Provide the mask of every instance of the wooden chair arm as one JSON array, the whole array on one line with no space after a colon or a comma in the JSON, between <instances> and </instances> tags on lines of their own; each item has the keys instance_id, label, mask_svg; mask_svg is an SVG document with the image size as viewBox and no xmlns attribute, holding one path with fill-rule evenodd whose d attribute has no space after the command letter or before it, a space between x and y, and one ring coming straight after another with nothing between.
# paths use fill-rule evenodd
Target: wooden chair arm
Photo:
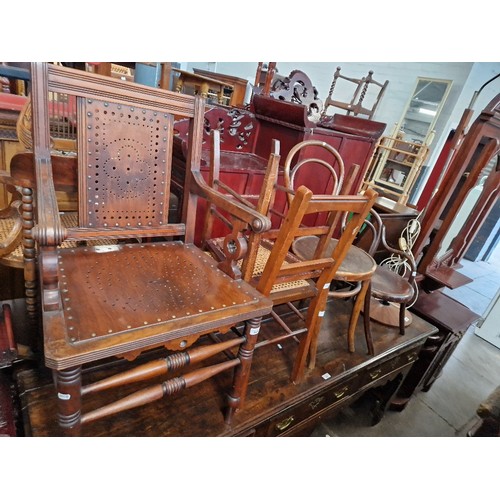
<instances>
[{"instance_id":1,"label":"wooden chair arm","mask_svg":"<svg viewBox=\"0 0 500 500\"><path fill-rule=\"evenodd\" d=\"M192 171L193 181L193 190L197 195L202 197L220 209L226 212L235 218L249 225L251 230L256 233L261 233L270 229L271 225L271 220L267 217L257 212L257 211L238 201L231 196L226 195L209 186L204 179L200 171Z\"/></svg>"}]
</instances>

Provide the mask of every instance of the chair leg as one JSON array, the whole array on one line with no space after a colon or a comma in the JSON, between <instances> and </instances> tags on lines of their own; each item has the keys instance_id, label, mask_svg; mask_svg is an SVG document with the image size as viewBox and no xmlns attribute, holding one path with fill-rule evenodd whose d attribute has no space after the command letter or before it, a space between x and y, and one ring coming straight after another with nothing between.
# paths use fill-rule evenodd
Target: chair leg
<instances>
[{"instance_id":1,"label":"chair leg","mask_svg":"<svg viewBox=\"0 0 500 500\"><path fill-rule=\"evenodd\" d=\"M405 335L405 324L406 308L406 304L401 302L400 306L399 317L400 335Z\"/></svg>"},{"instance_id":2,"label":"chair leg","mask_svg":"<svg viewBox=\"0 0 500 500\"><path fill-rule=\"evenodd\" d=\"M365 280L362 284L361 289L356 297L353 307L349 323L348 336L348 349L351 353L355 352L355 331L364 300L368 290L370 284L370 280ZM368 349L370 350L370 345L368 345ZM373 345L371 348L373 349Z\"/></svg>"},{"instance_id":3,"label":"chair leg","mask_svg":"<svg viewBox=\"0 0 500 500\"><path fill-rule=\"evenodd\" d=\"M228 405L225 416L225 423L231 426L233 417L236 411L243 406L245 401L249 378L253 354L260 329L261 318L255 318L248 321L245 326L245 341L240 347L238 351L238 356L240 363L236 366L233 381L233 385L228 397Z\"/></svg>"},{"instance_id":4,"label":"chair leg","mask_svg":"<svg viewBox=\"0 0 500 500\"><path fill-rule=\"evenodd\" d=\"M81 429L81 366L59 371L55 370L53 371L57 397L58 415L58 420L61 431L64 436L79 436Z\"/></svg>"},{"instance_id":5,"label":"chair leg","mask_svg":"<svg viewBox=\"0 0 500 500\"><path fill-rule=\"evenodd\" d=\"M364 319L364 328L366 341L368 348L368 355L374 355L374 351L373 340L371 332L370 315L371 288L371 283L369 280L368 285L364 299L364 309L363 313Z\"/></svg>"}]
</instances>

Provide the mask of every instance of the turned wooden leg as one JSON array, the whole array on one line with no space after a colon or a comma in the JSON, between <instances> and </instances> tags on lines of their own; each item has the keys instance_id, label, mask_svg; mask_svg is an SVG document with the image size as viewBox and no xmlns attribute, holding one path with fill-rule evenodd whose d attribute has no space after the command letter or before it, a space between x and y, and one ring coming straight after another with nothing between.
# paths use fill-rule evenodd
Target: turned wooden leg
<instances>
[{"instance_id":1,"label":"turned wooden leg","mask_svg":"<svg viewBox=\"0 0 500 500\"><path fill-rule=\"evenodd\" d=\"M208 97L209 87L208 83L204 82L203 82L200 87L200 96L206 99Z\"/></svg>"},{"instance_id":2,"label":"turned wooden leg","mask_svg":"<svg viewBox=\"0 0 500 500\"><path fill-rule=\"evenodd\" d=\"M67 370L53 370L58 406L58 420L60 428L64 436L79 436L81 429L81 365Z\"/></svg>"},{"instance_id":3,"label":"turned wooden leg","mask_svg":"<svg viewBox=\"0 0 500 500\"><path fill-rule=\"evenodd\" d=\"M356 297L350 319L348 331L348 349L351 353L355 352L355 331L360 313L368 290L370 285L370 280L365 280L362 285L361 289ZM368 350L369 354L373 354L373 345L367 340L368 346Z\"/></svg>"},{"instance_id":4,"label":"turned wooden leg","mask_svg":"<svg viewBox=\"0 0 500 500\"><path fill-rule=\"evenodd\" d=\"M370 312L371 290L371 280L367 283L369 283L364 299L364 312L363 310L365 336L368 348L368 353L373 356L374 353L374 349L372 336L371 332L370 317Z\"/></svg>"},{"instance_id":5,"label":"turned wooden leg","mask_svg":"<svg viewBox=\"0 0 500 500\"><path fill-rule=\"evenodd\" d=\"M175 85L175 91L181 94L184 83L182 77L179 76Z\"/></svg>"},{"instance_id":6,"label":"turned wooden leg","mask_svg":"<svg viewBox=\"0 0 500 500\"><path fill-rule=\"evenodd\" d=\"M401 335L405 335L405 323L406 309L406 305L403 303L400 304L399 319L400 333Z\"/></svg>"},{"instance_id":7,"label":"turned wooden leg","mask_svg":"<svg viewBox=\"0 0 500 500\"><path fill-rule=\"evenodd\" d=\"M231 425L233 416L237 409L241 408L245 401L253 354L260 329L261 318L249 320L245 326L245 341L239 348L237 357L240 361L235 370L232 389L228 396L228 406L225 417L225 420L228 425Z\"/></svg>"}]
</instances>

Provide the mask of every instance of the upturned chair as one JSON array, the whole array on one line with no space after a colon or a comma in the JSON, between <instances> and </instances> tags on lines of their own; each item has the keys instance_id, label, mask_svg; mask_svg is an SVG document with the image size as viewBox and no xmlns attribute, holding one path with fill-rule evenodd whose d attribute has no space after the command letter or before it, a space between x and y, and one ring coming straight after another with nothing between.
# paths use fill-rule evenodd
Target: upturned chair
<instances>
[{"instance_id":1,"label":"upturned chair","mask_svg":"<svg viewBox=\"0 0 500 500\"><path fill-rule=\"evenodd\" d=\"M341 67L337 67L330 87L328 95L324 102L324 106L321 115L320 122L327 121L332 117L326 114L330 107L337 108L345 111L346 115L363 116L368 120L372 119L389 83L388 79L384 83L378 82L373 78L373 71L369 71L366 77L358 78L348 77L341 74ZM351 99L349 102L345 101L341 101L332 97L334 92L338 87L339 82L348 82L354 85ZM367 94L372 94L369 99ZM366 104L370 100L372 104Z\"/></svg>"},{"instance_id":2,"label":"upturned chair","mask_svg":"<svg viewBox=\"0 0 500 500\"><path fill-rule=\"evenodd\" d=\"M271 310L272 302L242 280L234 280L218 269L215 262L193 244L195 209L198 195L232 212L232 219L257 231L269 229L269 219L237 202L228 200L206 185L200 171L204 100L198 96L191 96L43 63L33 63L32 68L33 137L36 172L36 222L31 232L36 243L40 278L45 364L53 370L60 428L65 435L78 435L92 421L154 401L211 378L224 370L234 370L233 384L229 391L227 419L228 424L245 395L252 356L262 316ZM61 92L75 97L77 109L78 178L78 227L63 228L56 201L50 150L48 92ZM174 141L174 115L190 119L184 204L181 223L171 223L168 218L172 156ZM145 351L152 356L161 346L174 353L103 380L82 386L82 373L88 364L102 363L114 357L135 360ZM92 403L98 391L118 388L121 394L130 383L132 392L123 398L98 408ZM244 321L244 336L205 345L196 344L211 334L224 333ZM69 248L59 248L63 241L90 241L102 238L114 238L122 244ZM238 354L226 361L210 363L214 355L235 348ZM145 380L156 377L152 385L144 387ZM197 369L190 368L195 362L204 364Z\"/></svg>"},{"instance_id":3,"label":"upturned chair","mask_svg":"<svg viewBox=\"0 0 500 500\"><path fill-rule=\"evenodd\" d=\"M218 177L218 136L215 132L212 165L208 182L229 196L250 204L262 213L273 214L280 217L278 226L266 232L239 236L235 234L234 226L225 238L206 239L206 247L220 262L219 267L249 282L260 292L272 300L273 309L270 315L278 329L285 332L281 335L274 335L257 343L256 349L272 344L280 344L288 339L298 339L299 345L291 374L292 382L300 382L305 374L306 365L312 369L315 364L318 335L332 278L336 275L363 221L378 195L372 189L363 196L314 195L308 187L302 186L293 191L277 184L279 162L278 143L274 142L261 190L260 197L252 202L231 190ZM291 251L294 242L305 235L315 238L318 243L316 251L305 259L298 259ZM334 249L328 246L332 236L343 214L349 212L352 216ZM289 201L285 214L272 209L277 190L285 193ZM206 219L225 218L215 207L209 207ZM306 225L306 220L322 220L318 224ZM300 305L307 302L305 313ZM209 221L204 228L212 227ZM288 306L283 310L284 303Z\"/></svg>"}]
</instances>

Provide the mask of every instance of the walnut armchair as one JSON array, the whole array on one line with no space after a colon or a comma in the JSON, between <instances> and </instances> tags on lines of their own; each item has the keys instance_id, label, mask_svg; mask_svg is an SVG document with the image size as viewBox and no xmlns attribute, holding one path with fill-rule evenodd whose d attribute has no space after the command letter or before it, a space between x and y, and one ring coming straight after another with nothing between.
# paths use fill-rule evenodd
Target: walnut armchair
<instances>
[{"instance_id":1,"label":"walnut armchair","mask_svg":"<svg viewBox=\"0 0 500 500\"><path fill-rule=\"evenodd\" d=\"M269 229L269 219L243 205L228 200L207 186L200 173L200 163L204 105L204 99L42 63L34 63L32 67L34 152L36 171L36 223L32 231L37 247L41 292L45 364L53 370L60 428L64 435L80 435L95 420L146 404L212 378L223 371L234 370L233 385L228 390L227 424L244 399L253 351L262 316L270 312L271 302L247 283L234 280L218 269L215 262L193 244L196 201L200 195L232 211L232 218L258 232ZM66 228L61 224L56 200L50 151L48 92L61 92L75 97L77 109L78 178L78 227ZM184 204L181 223L171 223L168 218L174 127L174 114L190 120ZM161 358L127 370L127 362L120 363L118 373L108 379L87 383L86 366L103 363L115 357L138 362L146 352ZM120 244L61 248L63 241L93 241L102 238L115 238ZM223 337L219 343L205 342L211 334L225 334L244 321L244 336L235 338ZM113 389L119 398L96 408L96 393ZM222 362L213 356L235 349L235 355ZM164 357L163 348L173 352Z\"/></svg>"}]
</instances>

